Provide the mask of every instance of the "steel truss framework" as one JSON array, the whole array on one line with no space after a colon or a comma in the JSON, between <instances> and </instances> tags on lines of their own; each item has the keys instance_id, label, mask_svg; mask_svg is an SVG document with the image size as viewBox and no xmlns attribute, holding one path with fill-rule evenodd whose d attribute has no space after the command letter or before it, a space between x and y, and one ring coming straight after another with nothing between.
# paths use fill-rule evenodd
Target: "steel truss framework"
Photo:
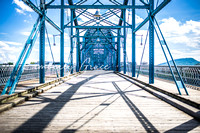
<instances>
[{"instance_id":1,"label":"steel truss framework","mask_svg":"<svg viewBox=\"0 0 200 133\"><path fill-rule=\"evenodd\" d=\"M74 41L76 41L76 72L82 69L81 67L83 63L90 65L93 67L97 66L99 67L103 65L108 66L109 69L117 71L121 71L120 56L123 56L123 71L126 75L126 36L127 28L131 29L132 37L132 76L135 77L136 69L136 35L135 33L149 21L149 84L154 83L154 30L159 40L163 51L178 89L180 95L181 93L179 88L184 88L187 95L188 93L179 73L179 82L174 75L170 65L166 54L169 54L176 68L175 62L174 62L166 42L164 38L157 22L154 16L172 0L164 0L154 9L154 0L149 0L148 3L143 0L138 0L141 2L139 6L135 4L135 0L131 0L130 5L128 5L129 0L124 0L120 2L116 0L107 0L112 4L104 4L99 0L93 1L94 3L89 5L85 4L90 0L80 0L74 4L73 0L60 0L60 5L54 5L55 0L51 0L48 4L45 0L40 0L40 9L32 3L31 0L22 0L39 15L38 19L29 37L21 54L5 87L3 91L2 95L6 93L12 94L14 91L17 83L23 70L23 67L30 53L32 48L38 32L40 33L40 53L39 51L40 59L40 83L45 83L45 71L44 67L45 63L45 22L47 22L60 32L60 76L63 77L64 75L64 29L69 28L71 32L70 35L70 63L71 73L73 73L73 65ZM60 26L54 23L50 18L46 16L46 10L60 9ZM148 11L148 15L143 22L136 27L135 22L136 9L144 9ZM97 16L88 11L88 9L100 9L107 10L102 14L96 14ZM129 24L126 19L127 18L126 13L127 8L132 11L132 24ZM70 21L67 23L65 23L64 18L64 11L70 9ZM115 16L119 19L118 24L111 21L111 16ZM78 19L82 16L87 17L87 21L80 23ZM123 55L120 55L120 46L123 46ZM167 51L164 48L166 45ZM99 13L99 10L95 13Z\"/></svg>"}]
</instances>

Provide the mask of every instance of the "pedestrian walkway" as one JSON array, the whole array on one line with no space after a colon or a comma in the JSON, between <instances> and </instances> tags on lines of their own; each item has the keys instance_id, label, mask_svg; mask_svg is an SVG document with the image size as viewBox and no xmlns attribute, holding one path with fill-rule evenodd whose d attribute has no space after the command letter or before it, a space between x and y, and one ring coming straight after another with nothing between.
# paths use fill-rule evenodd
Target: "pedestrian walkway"
<instances>
[{"instance_id":1,"label":"pedestrian walkway","mask_svg":"<svg viewBox=\"0 0 200 133\"><path fill-rule=\"evenodd\" d=\"M68 133L78 132L82 133L89 132L93 133L96 132L122 132L126 133L141 132L173 132L177 131L182 132L189 132L189 131L198 133L200 130L200 123L192 118L192 117L164 102L147 92L110 71L87 71L82 74L67 81L60 85L49 90L34 98L33 98L26 102L0 114L0 132L53 132L51 133L59 132Z\"/></svg>"}]
</instances>

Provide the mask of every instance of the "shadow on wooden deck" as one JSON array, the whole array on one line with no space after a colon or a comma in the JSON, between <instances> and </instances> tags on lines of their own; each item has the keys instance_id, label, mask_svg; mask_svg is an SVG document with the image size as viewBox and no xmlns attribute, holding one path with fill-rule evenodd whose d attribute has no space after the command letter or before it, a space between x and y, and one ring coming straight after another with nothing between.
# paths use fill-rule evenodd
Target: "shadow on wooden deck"
<instances>
[{"instance_id":1,"label":"shadow on wooden deck","mask_svg":"<svg viewBox=\"0 0 200 133\"><path fill-rule=\"evenodd\" d=\"M63 93L54 100L54 102L52 102L45 107L37 113L31 118L28 120L14 131L14 133L25 132L23 131L36 132L42 132L53 119L56 115L63 107L66 103L70 101L71 98L81 86L82 85L92 79L100 75L98 74L96 75L94 75L73 85ZM56 101L59 101L61 100L63 101L58 103L60 104L55 104ZM47 113L50 111L51 111L51 113Z\"/></svg>"}]
</instances>

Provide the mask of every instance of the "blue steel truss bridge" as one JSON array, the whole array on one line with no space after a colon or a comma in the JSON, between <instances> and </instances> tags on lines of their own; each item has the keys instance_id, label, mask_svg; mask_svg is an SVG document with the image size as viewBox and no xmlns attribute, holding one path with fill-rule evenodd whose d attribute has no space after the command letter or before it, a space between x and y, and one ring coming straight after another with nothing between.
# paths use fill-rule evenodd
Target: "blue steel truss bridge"
<instances>
[{"instance_id":1,"label":"blue steel truss bridge","mask_svg":"<svg viewBox=\"0 0 200 133\"><path fill-rule=\"evenodd\" d=\"M177 66L170 51L167 41L164 36L155 16L172 1L171 0L57 0L38 0L39 2L32 0L21 0L28 6L38 15L38 17L15 65L11 67L5 66L1 66L1 79L0 84L1 88L0 105L0 130L3 132L177 132L200 132L200 86L200 67L182 66ZM136 36L140 36L142 41L142 35L135 34L142 28L147 28L147 33L144 42L144 49L142 54L141 63L142 61L146 44L149 45L148 53L149 63L143 66L136 64ZM47 23L57 30L58 34L53 34L54 44L56 36L60 36L60 61L56 64L54 57L48 33ZM154 61L155 39L157 39L168 66L163 67L159 66L155 66ZM31 53L37 38L39 41L39 61L37 65L25 65ZM46 43L48 43L50 48L53 61L51 65L46 64L45 57ZM136 10L144 10L146 13L146 18L136 26ZM59 10L60 25L56 23L48 15L48 11L54 11ZM69 51L65 51L66 30L69 31L69 43L70 47ZM127 51L127 40L131 40L131 58ZM68 58L66 58L66 52L70 53ZM127 39L130 32L131 39ZM59 1L59 5L54 3Z\"/></svg>"}]
</instances>

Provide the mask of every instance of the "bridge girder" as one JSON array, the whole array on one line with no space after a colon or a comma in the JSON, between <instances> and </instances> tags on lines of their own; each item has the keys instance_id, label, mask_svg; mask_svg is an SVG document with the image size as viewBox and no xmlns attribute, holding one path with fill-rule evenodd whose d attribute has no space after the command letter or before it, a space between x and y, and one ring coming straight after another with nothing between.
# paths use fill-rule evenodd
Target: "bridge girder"
<instances>
[{"instance_id":1,"label":"bridge girder","mask_svg":"<svg viewBox=\"0 0 200 133\"><path fill-rule=\"evenodd\" d=\"M40 9L35 6L31 0L23 0L26 4L36 12L40 16L40 20L39 25L37 22L37 31L34 25L33 32L28 39L24 48L21 54L11 75L10 79L5 87L3 92L5 94L9 87L14 88L18 82L21 74L23 70L23 65L21 69L20 65L21 61L24 64L28 57L31 51L32 46L35 41L35 38L40 30L40 62L41 66L40 83L44 82L45 73L43 67L44 69L44 57L45 31L44 33L45 25L45 20L49 23L56 29L60 32L60 74L62 78L64 75L64 54L64 31L66 28L70 28L70 65L71 73L73 73L74 67L73 57L74 53L74 42L76 41L75 45L77 54L76 55L76 71L80 70L83 63L89 64L88 58L90 58L93 66L97 64L98 66L105 65L109 65L112 70L121 71L121 49L123 49L123 70L126 74L127 55L126 50L126 45L127 29L131 29L132 39L132 76L135 77L136 69L136 51L135 47L136 43L135 41L136 32L149 21L149 83L154 83L154 31L158 34L155 28L154 21L155 15L167 5L171 0L164 0L154 9L154 0L149 0L148 4L141 0L140 0L141 4L136 6L135 0L131 0L130 4L128 6L129 0L124 0L121 3L116 0L115 1L109 0L106 4L101 2L101 0L97 0L92 4L86 3L90 0L81 0L76 3L73 2L73 0L68 0L67 4L63 3L66 1L61 0L60 5L54 5L55 0L51 0L49 3L45 3L45 0L40 0ZM46 10L60 9L60 27L55 23L48 17L46 15ZM135 22L135 9L144 9L148 11L147 17L136 27ZM70 16L70 21L65 24L64 10L69 9L71 13ZM128 9L132 10L132 23L127 22L126 12ZM95 14L90 11L88 11L94 9L102 9L100 17L94 17ZM162 41L158 36L159 41L164 43L167 46L166 42L158 25L159 33L160 31L163 39ZM118 19L118 23L111 20L114 15ZM30 50L26 53L27 44L31 44ZM179 74L180 81L184 88L184 84ZM175 79L174 79L178 89L179 88L178 84ZM176 67L175 63L174 61L175 69ZM172 59L171 53L169 52Z\"/></svg>"}]
</instances>

